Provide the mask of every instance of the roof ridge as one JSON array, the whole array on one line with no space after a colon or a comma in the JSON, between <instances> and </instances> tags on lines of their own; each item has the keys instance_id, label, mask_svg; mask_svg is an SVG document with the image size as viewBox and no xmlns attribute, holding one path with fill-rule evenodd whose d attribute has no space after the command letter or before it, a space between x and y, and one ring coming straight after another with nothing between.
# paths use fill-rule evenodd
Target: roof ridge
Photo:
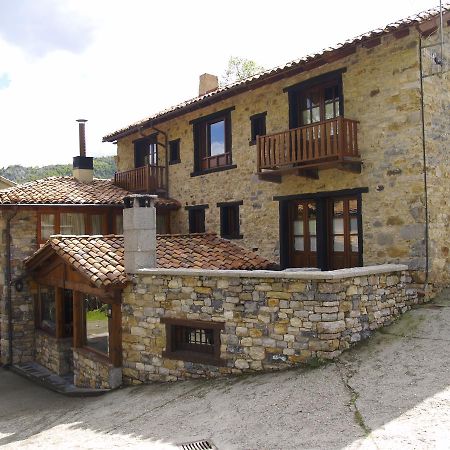
<instances>
[{"instance_id":1,"label":"roof ridge","mask_svg":"<svg viewBox=\"0 0 450 450\"><path fill-rule=\"evenodd\" d=\"M104 142L115 140L115 137L123 133L132 134L134 128L141 126L145 123L175 111L182 110L188 106L200 102L205 99L213 97L218 94L256 80L283 70L287 70L294 66L318 57L327 52L338 50L346 45L358 42L365 38L371 38L381 34L387 34L393 31L397 28L403 25L408 26L415 22L419 22L427 20L439 14L439 5L435 7L416 13L389 23L382 28L380 27L363 33L337 44L333 47L327 47L315 53L305 55L299 58L260 72L240 80L221 86L214 90L205 94L191 98L172 106L168 107L145 118L134 122L129 125L107 134L101 139ZM442 9L446 12L450 10L450 2L447 2L442 5Z\"/></svg>"}]
</instances>

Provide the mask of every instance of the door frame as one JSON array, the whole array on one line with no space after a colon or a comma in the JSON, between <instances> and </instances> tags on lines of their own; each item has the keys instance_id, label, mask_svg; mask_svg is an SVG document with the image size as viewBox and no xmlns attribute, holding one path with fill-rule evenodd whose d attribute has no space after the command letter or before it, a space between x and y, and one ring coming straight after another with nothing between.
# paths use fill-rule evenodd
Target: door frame
<instances>
[{"instance_id":1,"label":"door frame","mask_svg":"<svg viewBox=\"0 0 450 450\"><path fill-rule=\"evenodd\" d=\"M280 253L280 262L281 270L290 267L289 228L289 205L292 200L311 200L317 202L317 265L320 270L324 271L329 270L328 257L328 250L329 246L328 237L327 214L327 204L329 199L343 197L356 197L358 204L358 232L359 238L358 242L359 262L359 266L363 266L363 237L362 214L362 194L369 192L367 187L347 189L342 190L290 195L284 196L274 196L273 200L279 202L279 231Z\"/></svg>"}]
</instances>

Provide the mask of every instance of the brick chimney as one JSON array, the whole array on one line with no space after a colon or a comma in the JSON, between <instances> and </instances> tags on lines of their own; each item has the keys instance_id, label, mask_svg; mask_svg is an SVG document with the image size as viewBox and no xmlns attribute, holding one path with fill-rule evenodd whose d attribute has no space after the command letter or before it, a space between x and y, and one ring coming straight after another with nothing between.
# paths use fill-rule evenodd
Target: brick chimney
<instances>
[{"instance_id":1,"label":"brick chimney","mask_svg":"<svg viewBox=\"0 0 450 450\"><path fill-rule=\"evenodd\" d=\"M155 205L156 195L147 195L134 194L124 198L123 223L124 247L124 264L125 272L131 274L137 273L139 269L156 267L156 210Z\"/></svg>"},{"instance_id":2,"label":"brick chimney","mask_svg":"<svg viewBox=\"0 0 450 450\"><path fill-rule=\"evenodd\" d=\"M201 75L200 74L199 83L199 96L201 96L217 89L219 84L218 81L218 76L206 73Z\"/></svg>"},{"instance_id":3,"label":"brick chimney","mask_svg":"<svg viewBox=\"0 0 450 450\"><path fill-rule=\"evenodd\" d=\"M93 181L93 157L86 157L86 152L85 123L88 121L84 119L78 119L77 121L79 125L79 139L80 155L73 158L73 177L79 181L85 183L89 183Z\"/></svg>"}]
</instances>

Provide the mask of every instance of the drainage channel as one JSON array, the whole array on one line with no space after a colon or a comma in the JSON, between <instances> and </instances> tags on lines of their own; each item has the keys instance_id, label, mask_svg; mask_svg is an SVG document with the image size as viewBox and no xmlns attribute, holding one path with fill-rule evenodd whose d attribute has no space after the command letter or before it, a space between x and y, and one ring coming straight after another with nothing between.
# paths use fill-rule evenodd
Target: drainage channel
<instances>
[{"instance_id":1,"label":"drainage channel","mask_svg":"<svg viewBox=\"0 0 450 450\"><path fill-rule=\"evenodd\" d=\"M216 446L210 441L206 440L203 440L199 441L191 442L189 443L179 444L178 447L181 450L218 450Z\"/></svg>"}]
</instances>

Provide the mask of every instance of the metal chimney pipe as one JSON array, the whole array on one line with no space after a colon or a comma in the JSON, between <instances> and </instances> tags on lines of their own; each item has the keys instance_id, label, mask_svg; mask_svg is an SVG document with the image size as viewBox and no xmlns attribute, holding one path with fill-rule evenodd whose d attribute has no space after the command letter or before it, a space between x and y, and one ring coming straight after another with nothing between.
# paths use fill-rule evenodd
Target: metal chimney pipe
<instances>
[{"instance_id":1,"label":"metal chimney pipe","mask_svg":"<svg viewBox=\"0 0 450 450\"><path fill-rule=\"evenodd\" d=\"M86 148L85 127L85 123L88 121L85 119L79 119L75 121L77 121L79 125L79 138L80 156L86 156Z\"/></svg>"}]
</instances>

